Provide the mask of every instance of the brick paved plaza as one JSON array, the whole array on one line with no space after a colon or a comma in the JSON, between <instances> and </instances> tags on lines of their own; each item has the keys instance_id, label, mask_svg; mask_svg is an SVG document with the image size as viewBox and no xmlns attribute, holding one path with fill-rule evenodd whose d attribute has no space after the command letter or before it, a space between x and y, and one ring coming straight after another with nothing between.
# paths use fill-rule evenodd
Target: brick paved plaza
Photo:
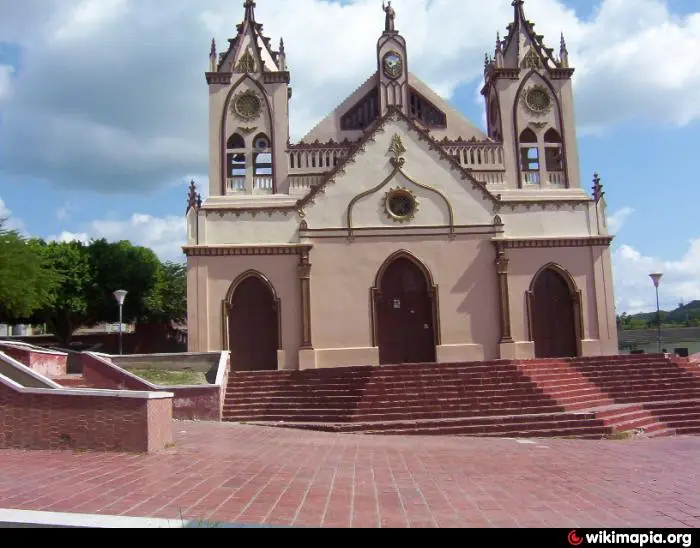
<instances>
[{"instance_id":1,"label":"brick paved plaza","mask_svg":"<svg viewBox=\"0 0 700 548\"><path fill-rule=\"evenodd\" d=\"M204 520L231 523L340 527L661 527L700 527L700 437L674 437L620 441L478 439L451 437L377 437L272 429L231 424L176 422L175 448L153 455L46 452L0 451L0 508Z\"/></svg>"}]
</instances>

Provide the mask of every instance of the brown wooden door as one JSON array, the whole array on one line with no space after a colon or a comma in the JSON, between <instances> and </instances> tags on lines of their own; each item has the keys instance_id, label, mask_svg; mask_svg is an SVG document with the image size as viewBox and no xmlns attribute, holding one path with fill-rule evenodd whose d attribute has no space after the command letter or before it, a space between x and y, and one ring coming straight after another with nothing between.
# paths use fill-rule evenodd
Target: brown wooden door
<instances>
[{"instance_id":1,"label":"brown wooden door","mask_svg":"<svg viewBox=\"0 0 700 548\"><path fill-rule=\"evenodd\" d=\"M264 281L257 277L251 276L243 281L236 289L232 299L229 320L229 347L231 354L231 369L237 371L277 370L278 330L278 321L277 304L271 290Z\"/></svg>"},{"instance_id":2,"label":"brown wooden door","mask_svg":"<svg viewBox=\"0 0 700 548\"><path fill-rule=\"evenodd\" d=\"M578 342L576 332L574 298L567 283L561 275L552 269L547 269L541 273L535 283L533 294L533 309L532 313L533 329L533 337L535 344L535 355L539 358L551 358L574 357L578 355Z\"/></svg>"},{"instance_id":3,"label":"brown wooden door","mask_svg":"<svg viewBox=\"0 0 700 548\"><path fill-rule=\"evenodd\" d=\"M430 363L435 361L435 344L433 320L433 301L428 284L423 273L417 265L408 259L399 258L388 267L381 280L376 302L379 355L381 364Z\"/></svg>"}]
</instances>

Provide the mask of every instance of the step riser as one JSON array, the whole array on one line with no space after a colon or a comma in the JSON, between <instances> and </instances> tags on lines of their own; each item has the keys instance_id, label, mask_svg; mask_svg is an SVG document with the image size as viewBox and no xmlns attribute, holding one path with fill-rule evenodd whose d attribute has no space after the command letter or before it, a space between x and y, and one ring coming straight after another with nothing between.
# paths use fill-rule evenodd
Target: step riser
<instances>
[{"instance_id":1,"label":"step riser","mask_svg":"<svg viewBox=\"0 0 700 548\"><path fill-rule=\"evenodd\" d=\"M235 373L229 376L224 408L224 420L239 422L278 422L288 426L336 432L392 433L433 435L437 434L493 436L563 436L597 438L613 432L639 430L658 436L674 434L671 424L689 430L698 427L699 403L661 403L676 400L700 399L700 381L683 367L658 356L622 356L606 358L580 358L569 360L540 360L523 363L508 361L468 364L423 364L374 368L352 368L291 372ZM614 404L628 405L596 415L585 410ZM583 410L581 414L567 415L565 410Z\"/></svg>"}]
</instances>

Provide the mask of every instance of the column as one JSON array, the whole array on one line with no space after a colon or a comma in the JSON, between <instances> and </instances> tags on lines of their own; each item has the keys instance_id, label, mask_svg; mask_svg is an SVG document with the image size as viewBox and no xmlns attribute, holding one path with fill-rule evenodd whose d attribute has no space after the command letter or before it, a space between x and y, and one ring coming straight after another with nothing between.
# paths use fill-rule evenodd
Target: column
<instances>
[{"instance_id":1,"label":"column","mask_svg":"<svg viewBox=\"0 0 700 548\"><path fill-rule=\"evenodd\" d=\"M311 327L310 283L311 265L309 258L309 249L304 249L300 257L300 263L298 268L298 272L301 286L301 312L302 334L302 342L301 349L313 349Z\"/></svg>"},{"instance_id":2,"label":"column","mask_svg":"<svg viewBox=\"0 0 700 548\"><path fill-rule=\"evenodd\" d=\"M513 343L511 327L508 279L508 272L509 260L504 249L501 246L497 247L496 269L498 280L499 303L501 335L500 343Z\"/></svg>"}]
</instances>

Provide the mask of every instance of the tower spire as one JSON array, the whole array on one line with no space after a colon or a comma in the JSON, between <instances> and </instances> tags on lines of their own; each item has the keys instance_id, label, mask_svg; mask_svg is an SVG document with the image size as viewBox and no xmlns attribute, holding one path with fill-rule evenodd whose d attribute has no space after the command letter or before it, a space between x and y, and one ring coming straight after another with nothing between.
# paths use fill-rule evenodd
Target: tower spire
<instances>
[{"instance_id":1,"label":"tower spire","mask_svg":"<svg viewBox=\"0 0 700 548\"><path fill-rule=\"evenodd\" d=\"M513 0L512 5L514 8L514 21L516 26L524 23L525 21L524 9L523 8L524 4L524 0Z\"/></svg>"},{"instance_id":2,"label":"tower spire","mask_svg":"<svg viewBox=\"0 0 700 548\"><path fill-rule=\"evenodd\" d=\"M249 21L247 22L255 23L255 16L254 9L256 6L256 2L253 0L245 0L244 6L245 10L245 14L244 21Z\"/></svg>"},{"instance_id":3,"label":"tower spire","mask_svg":"<svg viewBox=\"0 0 700 548\"><path fill-rule=\"evenodd\" d=\"M568 68L569 66L568 52L565 39L563 31L561 35L560 50L560 61L562 68Z\"/></svg>"},{"instance_id":4,"label":"tower spire","mask_svg":"<svg viewBox=\"0 0 700 548\"><path fill-rule=\"evenodd\" d=\"M216 72L217 66L217 52L215 40L216 39L212 38L210 53L210 63L209 72Z\"/></svg>"}]
</instances>

